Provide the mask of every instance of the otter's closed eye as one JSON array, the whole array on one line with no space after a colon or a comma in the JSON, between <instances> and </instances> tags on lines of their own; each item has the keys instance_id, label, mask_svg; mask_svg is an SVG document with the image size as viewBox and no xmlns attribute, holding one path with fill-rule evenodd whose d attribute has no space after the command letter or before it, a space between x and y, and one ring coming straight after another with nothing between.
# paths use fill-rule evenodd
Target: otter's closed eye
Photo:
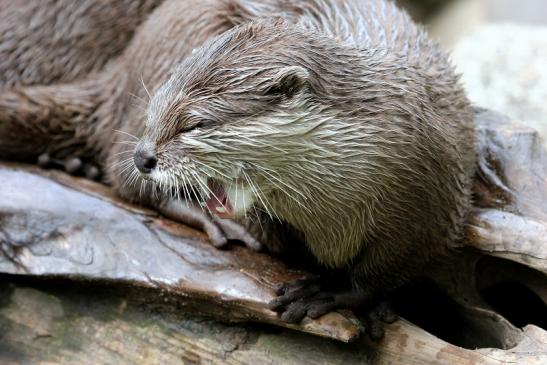
<instances>
[{"instance_id":1,"label":"otter's closed eye","mask_svg":"<svg viewBox=\"0 0 547 365\"><path fill-rule=\"evenodd\" d=\"M198 129L206 128L214 124L215 123L211 120L202 120L196 123L187 124L182 128L180 132L183 133L189 132L193 130Z\"/></svg>"}]
</instances>

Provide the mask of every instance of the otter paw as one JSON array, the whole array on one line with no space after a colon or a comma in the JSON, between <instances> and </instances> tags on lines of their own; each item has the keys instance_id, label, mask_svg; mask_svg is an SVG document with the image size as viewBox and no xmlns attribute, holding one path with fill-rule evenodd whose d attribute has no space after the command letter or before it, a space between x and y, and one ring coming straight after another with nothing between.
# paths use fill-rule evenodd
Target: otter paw
<instances>
[{"instance_id":1,"label":"otter paw","mask_svg":"<svg viewBox=\"0 0 547 365\"><path fill-rule=\"evenodd\" d=\"M68 158L64 160L57 159L53 158L47 153L42 153L38 158L37 163L40 167L47 168L56 168L61 169L74 176L84 176L91 180L99 180L101 173L100 169L96 166L92 164L88 163L84 163L80 158L76 157Z\"/></svg>"},{"instance_id":2,"label":"otter paw","mask_svg":"<svg viewBox=\"0 0 547 365\"><path fill-rule=\"evenodd\" d=\"M390 301L381 301L366 312L365 319L365 325L366 331L371 339L376 341L383 338L385 334L385 329L384 331L385 324L389 324L394 322L397 320L397 316L393 311L389 302Z\"/></svg>"},{"instance_id":3,"label":"otter paw","mask_svg":"<svg viewBox=\"0 0 547 365\"><path fill-rule=\"evenodd\" d=\"M275 288L278 296L269 303L269 308L278 313L283 321L290 323L298 323L306 316L314 319L337 309L351 309L357 312L364 311L365 332L374 340L378 340L384 337L384 324L394 322L396 317L388 302L384 301L380 302L373 301L370 295L365 292L356 290L336 291L322 291L321 278L313 277L287 283Z\"/></svg>"},{"instance_id":4,"label":"otter paw","mask_svg":"<svg viewBox=\"0 0 547 365\"><path fill-rule=\"evenodd\" d=\"M320 277L306 277L308 278L294 280L280 285L274 288L278 297L272 300L268 305L270 309L276 312L281 313L285 311L287 306L294 302L307 298L320 292L321 288Z\"/></svg>"},{"instance_id":5,"label":"otter paw","mask_svg":"<svg viewBox=\"0 0 547 365\"><path fill-rule=\"evenodd\" d=\"M185 202L178 200L170 200L160 204L158 208L162 214L172 219L200 230L207 234L214 247L221 248L225 248L230 241L237 241L241 242L247 247L253 250L258 251L262 249L262 244L251 235L243 226L232 220L213 217L199 208Z\"/></svg>"},{"instance_id":6,"label":"otter paw","mask_svg":"<svg viewBox=\"0 0 547 365\"><path fill-rule=\"evenodd\" d=\"M241 225L235 221L230 219L223 219L213 216L212 220L216 224L221 228L225 235L228 240L234 240L239 241L245 244L245 246L255 251L260 251L262 248L262 244L249 233L246 228Z\"/></svg>"}]
</instances>

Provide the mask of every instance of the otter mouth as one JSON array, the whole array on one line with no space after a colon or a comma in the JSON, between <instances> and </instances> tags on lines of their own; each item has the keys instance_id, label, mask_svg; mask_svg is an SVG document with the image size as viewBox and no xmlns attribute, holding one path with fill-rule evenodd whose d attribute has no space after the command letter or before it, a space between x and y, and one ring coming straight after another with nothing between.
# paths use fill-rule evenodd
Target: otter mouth
<instances>
[{"instance_id":1,"label":"otter mouth","mask_svg":"<svg viewBox=\"0 0 547 365\"><path fill-rule=\"evenodd\" d=\"M228 193L222 184L210 178L207 181L207 186L211 193L206 200L207 207L211 213L221 218L235 218L235 211L232 203L230 200Z\"/></svg>"}]
</instances>

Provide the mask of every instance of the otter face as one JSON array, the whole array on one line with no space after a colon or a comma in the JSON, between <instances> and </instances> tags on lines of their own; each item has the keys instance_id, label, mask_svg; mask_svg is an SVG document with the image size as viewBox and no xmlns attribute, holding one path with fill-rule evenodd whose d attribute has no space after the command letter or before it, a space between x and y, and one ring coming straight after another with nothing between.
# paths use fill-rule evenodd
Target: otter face
<instances>
[{"instance_id":1,"label":"otter face","mask_svg":"<svg viewBox=\"0 0 547 365\"><path fill-rule=\"evenodd\" d=\"M292 152L284 149L282 141L292 134L289 124L298 122L302 116L308 73L306 69L269 52L268 48L280 40L261 26L245 26L244 29L236 29L218 37L194 52L153 95L147 110L145 131L134 152L135 166L143 177L167 188L178 188L183 195L195 195L213 213L223 217L241 216L255 204L274 215L268 196L275 190L292 190L281 178L279 170ZM263 37L252 35L263 30Z\"/></svg>"},{"instance_id":2,"label":"otter face","mask_svg":"<svg viewBox=\"0 0 547 365\"><path fill-rule=\"evenodd\" d=\"M172 76L153 96L148 107L145 132L134 153L135 165L144 177L162 186L179 188L183 194L197 196L211 212L222 217L234 217L242 215L254 206L273 215L277 214L271 199L274 195L301 205L305 195L299 186L305 177L298 174L299 158L314 148L312 138L316 137L314 130L323 126L327 119L313 119L314 108L321 108L314 103L310 90L310 73L287 53L280 52L280 42L287 42L265 26L251 25L237 28L213 40L195 52L174 72Z\"/></svg>"}]
</instances>

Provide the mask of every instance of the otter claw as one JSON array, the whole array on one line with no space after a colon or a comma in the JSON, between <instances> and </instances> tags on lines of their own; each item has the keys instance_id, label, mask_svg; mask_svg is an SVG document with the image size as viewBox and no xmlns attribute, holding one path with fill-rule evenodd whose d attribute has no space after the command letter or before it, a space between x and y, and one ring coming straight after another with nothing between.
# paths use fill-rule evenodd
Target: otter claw
<instances>
[{"instance_id":1,"label":"otter claw","mask_svg":"<svg viewBox=\"0 0 547 365\"><path fill-rule=\"evenodd\" d=\"M84 167L84 173L86 177L86 178L96 181L100 179L101 173L99 168L93 165L89 164L85 164Z\"/></svg>"},{"instance_id":2,"label":"otter claw","mask_svg":"<svg viewBox=\"0 0 547 365\"><path fill-rule=\"evenodd\" d=\"M306 298L319 293L320 289L320 285L316 284L312 284L314 285L304 286L298 289L287 291L282 295L272 300L269 304L270 309L277 311L281 309L286 305L295 301L300 298Z\"/></svg>"},{"instance_id":3,"label":"otter claw","mask_svg":"<svg viewBox=\"0 0 547 365\"><path fill-rule=\"evenodd\" d=\"M229 240L235 240L243 242L246 246L253 250L257 251L262 248L262 244L251 235L245 228L234 221L210 216L198 208L185 203L179 200L170 200L160 204L158 208L161 213L181 223L189 225L206 233L214 247L219 248L223 248L228 244Z\"/></svg>"},{"instance_id":4,"label":"otter claw","mask_svg":"<svg viewBox=\"0 0 547 365\"><path fill-rule=\"evenodd\" d=\"M82 160L76 157L74 158L70 158L65 161L64 166L66 172L72 175L75 175L79 173L83 165Z\"/></svg>"},{"instance_id":5,"label":"otter claw","mask_svg":"<svg viewBox=\"0 0 547 365\"><path fill-rule=\"evenodd\" d=\"M37 163L41 168L59 168L72 175L78 175L82 174L82 169L84 175L91 180L98 180L101 174L100 169L96 166L88 163L84 164L80 158L75 157L66 159L64 161L57 159L52 158L48 153L44 153L38 156Z\"/></svg>"},{"instance_id":6,"label":"otter claw","mask_svg":"<svg viewBox=\"0 0 547 365\"><path fill-rule=\"evenodd\" d=\"M388 301L383 301L373 308L367 312L366 317L366 324L367 332L372 340L378 341L383 338L385 334L384 325L395 322L397 318L395 314L392 310L390 305Z\"/></svg>"},{"instance_id":7,"label":"otter claw","mask_svg":"<svg viewBox=\"0 0 547 365\"><path fill-rule=\"evenodd\" d=\"M213 222L220 226L225 235L228 240L236 240L240 241L245 244L245 246L255 251L260 251L262 248L262 244L257 240L242 226L236 222L232 220L226 219L222 219L215 216L212 218Z\"/></svg>"},{"instance_id":8,"label":"otter claw","mask_svg":"<svg viewBox=\"0 0 547 365\"><path fill-rule=\"evenodd\" d=\"M284 283L279 284L274 287L274 289L277 295L280 296L290 291L294 291L300 289L305 286L316 283L320 280L318 276L311 276L302 279L298 279Z\"/></svg>"},{"instance_id":9,"label":"otter claw","mask_svg":"<svg viewBox=\"0 0 547 365\"><path fill-rule=\"evenodd\" d=\"M366 292L349 290L345 291L328 291L322 290L320 277L308 277L276 286L274 289L279 296L268 303L268 307L273 311L277 312L282 320L289 323L297 323L307 316L314 319L337 309L345 309L364 310L365 315L366 331L372 340L380 340L384 335L384 324L394 322L397 318L386 301L376 302Z\"/></svg>"},{"instance_id":10,"label":"otter claw","mask_svg":"<svg viewBox=\"0 0 547 365\"><path fill-rule=\"evenodd\" d=\"M47 168L51 163L51 159L48 153L43 153L38 157L37 162L38 166L42 167L43 168Z\"/></svg>"}]
</instances>

